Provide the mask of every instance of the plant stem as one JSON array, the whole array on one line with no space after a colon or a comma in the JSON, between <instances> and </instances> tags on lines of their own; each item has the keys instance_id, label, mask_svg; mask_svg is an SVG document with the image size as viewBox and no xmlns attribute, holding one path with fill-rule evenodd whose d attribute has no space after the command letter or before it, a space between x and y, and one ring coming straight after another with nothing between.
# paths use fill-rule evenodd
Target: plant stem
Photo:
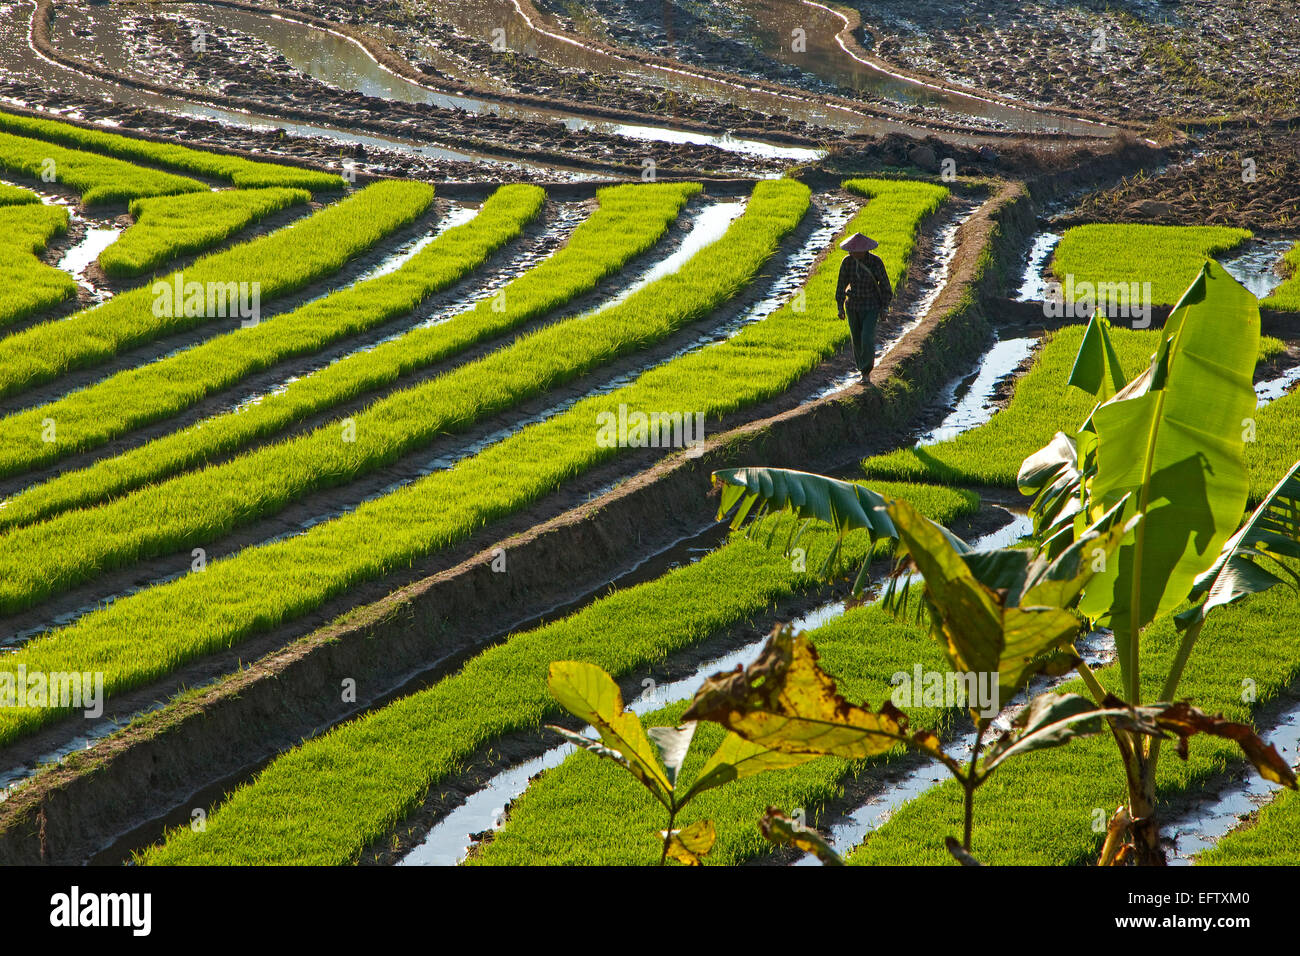
<instances>
[{"instance_id":1,"label":"plant stem","mask_svg":"<svg viewBox=\"0 0 1300 956\"><path fill-rule=\"evenodd\" d=\"M660 866L665 866L669 847L671 843L676 813L678 808L675 804L674 806L670 807L668 824L666 829L662 854L659 863Z\"/></svg>"},{"instance_id":2,"label":"plant stem","mask_svg":"<svg viewBox=\"0 0 1300 956\"><path fill-rule=\"evenodd\" d=\"M1177 654L1161 693L1161 701L1172 702L1187 662L1206 618L1202 617L1183 632ZM1158 737L1152 740L1149 751L1147 772L1154 778L1162 740Z\"/></svg>"},{"instance_id":3,"label":"plant stem","mask_svg":"<svg viewBox=\"0 0 1300 956\"><path fill-rule=\"evenodd\" d=\"M969 854L972 850L973 808L975 790L979 785L980 781L977 775L977 763L982 747L984 734L987 724L982 720L977 723L977 736L973 749L967 777L963 782L965 791L964 828L963 847Z\"/></svg>"}]
</instances>

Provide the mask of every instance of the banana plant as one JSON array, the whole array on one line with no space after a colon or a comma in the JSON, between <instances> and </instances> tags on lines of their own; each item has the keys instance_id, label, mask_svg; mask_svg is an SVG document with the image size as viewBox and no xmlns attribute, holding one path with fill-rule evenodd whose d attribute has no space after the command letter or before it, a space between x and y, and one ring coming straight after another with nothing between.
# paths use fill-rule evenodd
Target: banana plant
<instances>
[{"instance_id":1,"label":"banana plant","mask_svg":"<svg viewBox=\"0 0 1300 956\"><path fill-rule=\"evenodd\" d=\"M1099 401L1073 438L1058 432L1049 445L1025 461L1018 477L1022 492L1034 495L1035 528L1049 552L1067 545L1089 516L1125 497L1143 518L1110 566L1090 586L1078 606L1095 623L1114 630L1126 698L1139 707L1142 682L1141 633L1154 621L1172 613L1190 598L1199 603L1176 619L1182 633L1178 655L1163 680L1161 701L1172 701L1207 613L1284 580L1258 563L1268 558L1284 574L1295 576L1278 558L1300 554L1300 524L1295 519L1297 486L1294 468L1243 526L1249 480L1244 458L1245 423L1257 403L1252 381L1258 353L1259 315L1257 300L1217 264L1209 260L1171 313L1147 369L1127 382L1112 348L1105 320L1094 314L1068 382L1094 395ZM1135 861L1146 864L1164 863L1155 817L1155 783L1161 740L1116 733L1126 772L1130 800L1125 810ZM1105 692L1083 664L1079 671L1098 700Z\"/></svg>"},{"instance_id":2,"label":"banana plant","mask_svg":"<svg viewBox=\"0 0 1300 956\"><path fill-rule=\"evenodd\" d=\"M1233 601L1282 581L1281 573L1265 572L1259 559L1297 553L1296 484L1285 479L1247 525L1237 529L1246 504L1248 477L1244 461L1244 423L1256 404L1252 383L1259 342L1258 302L1217 264L1209 260L1171 313L1147 369L1130 382L1124 376L1104 318L1093 315L1068 382L1099 399L1074 437L1058 433L1047 447L1026 460L1018 477L1022 492L1037 497L1031 508L1040 545L1035 560L1050 563L1071 552L1101 519L1126 530L1116 552L1100 551L1097 573L1069 597L1093 625L1108 625L1115 632L1126 708L1142 714L1140 637L1143 629L1193 596L1204 595L1202 617L1232 594ZM857 528L877 537L901 538L896 519L879 495L844 481L782 469L748 468L714 473L723 490L719 518L740 504L733 526L776 510L790 511L806 520L792 535L792 542L810 520L831 524L841 535ZM1126 726L1108 721L1124 758L1130 803L1115 819L1128 821L1108 858L1163 863L1155 820L1155 772L1162 735L1135 721ZM1012 564L1010 558L982 559L944 529L948 543L981 583L992 587ZM1166 678L1161 701L1149 705L1158 714L1170 714L1180 675L1200 627L1189 617L1178 661ZM949 559L921 569L930 603L941 589L930 587L957 568ZM1100 708L1115 702L1080 659L1075 664ZM1294 787L1295 777L1283 763L1252 759L1264 775ZM1258 739L1235 726L1230 732L1250 757ZM1193 722L1205 733L1215 726L1202 715ZM856 595L865 582L865 565L853 584ZM921 555L938 540L930 533ZM972 767L966 780L979 777Z\"/></svg>"},{"instance_id":3,"label":"banana plant","mask_svg":"<svg viewBox=\"0 0 1300 956\"><path fill-rule=\"evenodd\" d=\"M932 633L957 673L991 674L994 701L967 701L977 734L968 766L946 754L933 732L909 732L907 716L888 700L879 710L853 705L837 693L834 680L820 669L811 642L786 630L776 632L759 660L746 671L714 676L697 694L684 718L712 720L755 744L790 755L834 755L851 759L877 755L903 744L944 765L964 790L963 841L949 849L964 862L970 858L975 792L1006 756L1038 749L1049 741L1066 742L1065 726L1075 727L1074 733L1095 732L1103 721L1131 721L1129 709L1089 706L1086 720L1077 710L1046 709L1047 716L1001 737L981 763L985 736L998 712L1039 673L1062 674L1080 662L1072 646L1084 623L1070 608L1097 570L1096 554L1112 554L1138 519L1118 525L1123 501L1056 559L1049 562L1029 549L1001 549L979 553L952 543L952 535L901 500L887 500L873 520L893 530L902 557L883 601L896 613L904 614L914 578L920 575L922 606L930 617ZM827 493L802 496L804 501L835 501L825 480L803 475L798 483ZM769 815L761 828L789 845L798 835Z\"/></svg>"},{"instance_id":4,"label":"banana plant","mask_svg":"<svg viewBox=\"0 0 1300 956\"><path fill-rule=\"evenodd\" d=\"M581 661L555 661L549 666L548 687L559 704L597 731L599 740L554 725L547 726L577 746L623 766L667 811L667 827L658 834L662 841L661 866L670 858L685 865L701 865L717 840L713 822L704 819L681 828L674 827L681 812L696 797L709 790L768 770L794 766L813 759L816 755L795 755L769 750L729 733L687 788L679 788L679 775L689 753L698 723L689 720L681 726L644 728L636 713L626 710L618 684L601 667Z\"/></svg>"}]
</instances>

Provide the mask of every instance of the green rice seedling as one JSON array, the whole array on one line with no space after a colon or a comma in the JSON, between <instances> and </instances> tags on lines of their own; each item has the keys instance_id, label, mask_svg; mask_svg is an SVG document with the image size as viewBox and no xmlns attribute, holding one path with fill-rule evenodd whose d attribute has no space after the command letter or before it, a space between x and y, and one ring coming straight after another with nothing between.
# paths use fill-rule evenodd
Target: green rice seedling
<instances>
[{"instance_id":1,"label":"green rice seedling","mask_svg":"<svg viewBox=\"0 0 1300 956\"><path fill-rule=\"evenodd\" d=\"M35 193L27 189L0 183L0 206L18 205L40 203L40 197Z\"/></svg>"},{"instance_id":2,"label":"green rice seedling","mask_svg":"<svg viewBox=\"0 0 1300 956\"><path fill-rule=\"evenodd\" d=\"M1261 302L1262 308L1283 312L1300 312L1300 243L1296 243L1286 254L1284 260L1289 277L1268 297Z\"/></svg>"},{"instance_id":3,"label":"green rice seedling","mask_svg":"<svg viewBox=\"0 0 1300 956\"><path fill-rule=\"evenodd\" d=\"M27 117L0 111L0 129L77 148L93 150L123 159L141 161L229 182L240 188L260 188L273 187L304 188L314 192L343 189L344 181L339 175L274 163L263 162L189 148L171 143L160 143L100 130L86 129L56 120Z\"/></svg>"},{"instance_id":4,"label":"green rice seedling","mask_svg":"<svg viewBox=\"0 0 1300 956\"><path fill-rule=\"evenodd\" d=\"M1114 742L1104 737L1077 741L1066 747L1034 753L1000 771L981 791L984 812L977 818L975 840L981 862L996 865L1078 865L1095 861L1105 833L1106 821L1126 797L1123 769ZM1244 604L1224 609L1208 622L1197 654L1188 663L1178 692L1208 712L1247 722L1283 695L1300 674L1300 605L1286 589L1276 589ZM961 791L945 782L900 809L849 858L850 863L869 865L934 865L954 862L942 848L934 846L933 833L949 831L961 818ZM1173 805L1183 795L1201 790L1231 767L1241 765L1237 744L1220 738L1198 737L1191 742L1189 761L1167 760L1159 764L1157 794L1162 806ZM1181 638L1171 619L1166 619L1143 634L1143 652L1154 664L1144 697L1155 700L1161 692L1162 673L1175 659ZM1121 692L1119 667L1113 666L1094 672L1107 690ZM1072 681L1059 692L1088 693L1082 681ZM1253 695L1243 694L1243 679L1250 678Z\"/></svg>"},{"instance_id":5,"label":"green rice seedling","mask_svg":"<svg viewBox=\"0 0 1300 956\"><path fill-rule=\"evenodd\" d=\"M96 503L244 447L292 423L377 388L553 310L621 269L631 258L651 248L699 186L655 184L610 187L599 192L600 210L577 228L563 248L496 294L444 323L416 329L369 350L354 353L238 411L218 415L127 452L28 489L0 507L0 528L23 524L75 507ZM0 472L22 469L104 441L142 422L175 412L206 376L225 384L242 356L260 366L283 356L287 323L301 323L305 340L315 347L326 330L345 330L391 316L392 309L467 272L518 231L540 209L541 189L522 185L504 187L491 197L473 222L448 231L391 276L380 277L248 331L231 334L153 365L120 375L54 403L0 420ZM40 422L52 417L61 424L59 443L38 442ZM400 289L402 298L389 302Z\"/></svg>"},{"instance_id":6,"label":"green rice seedling","mask_svg":"<svg viewBox=\"0 0 1300 956\"><path fill-rule=\"evenodd\" d=\"M1150 282L1150 305L1175 304L1200 270L1205 259L1233 249L1252 236L1250 230L1212 226L1175 226L1128 224L1091 224L1069 228L1056 249L1051 269L1061 283L1089 283L1094 287L1118 284L1141 288ZM1066 302L1081 298L1069 294L1071 286L1066 284Z\"/></svg>"},{"instance_id":7,"label":"green rice seedling","mask_svg":"<svg viewBox=\"0 0 1300 956\"><path fill-rule=\"evenodd\" d=\"M64 207L43 205L38 202L15 205L0 205L0 328L29 316L75 296L77 288L75 281L65 272L43 262L37 255L45 249L50 239L65 232L68 224L68 211Z\"/></svg>"},{"instance_id":8,"label":"green rice seedling","mask_svg":"<svg viewBox=\"0 0 1300 956\"><path fill-rule=\"evenodd\" d=\"M511 636L506 642L481 652L458 671L425 690L401 699L289 751L272 763L256 780L236 791L210 818L202 834L181 827L143 858L149 864L252 863L311 863L334 865L357 861L365 848L421 803L427 791L452 774L478 750L504 734L531 729L559 712L544 683L549 662L558 658L585 660L620 676L629 675L769 608L773 602L816 584L815 576L797 570L780 554L740 534L712 554L651 581L611 593L557 622ZM979 502L973 494L942 489L888 486L939 521L951 521L974 512ZM831 534L815 531L805 540L810 568L822 560L831 545ZM861 561L873 550L864 534L854 534L845 540L846 555ZM355 767L368 767L364 785L356 779Z\"/></svg>"},{"instance_id":9,"label":"green rice seedling","mask_svg":"<svg viewBox=\"0 0 1300 956\"><path fill-rule=\"evenodd\" d=\"M107 275L120 278L138 276L180 256L205 250L222 242L254 222L290 206L309 202L312 194L304 189L269 188L250 190L227 190L138 199L131 203L129 211L136 221L111 245L100 254L98 262Z\"/></svg>"},{"instance_id":10,"label":"green rice seedling","mask_svg":"<svg viewBox=\"0 0 1300 956\"><path fill-rule=\"evenodd\" d=\"M720 306L748 283L806 211L810 192L806 186L789 180L760 183L747 209L722 238L693 257L676 272L654 282L617 305L543 328L489 355L429 381L391 394L346 421L328 423L299 438L262 448L237 459L145 488L97 508L65 513L40 524L12 530L5 535L0 568L0 610L11 612L107 569L173 550L181 543L190 548L259 517L271 515L306 494L372 471L450 431L534 396L632 350L651 344ZM53 543L68 532L79 540L70 552ZM20 555L25 569L10 578L10 559Z\"/></svg>"},{"instance_id":11,"label":"green rice seedling","mask_svg":"<svg viewBox=\"0 0 1300 956\"><path fill-rule=\"evenodd\" d=\"M206 187L196 180L137 166L121 160L58 146L42 141L0 132L0 168L35 179L63 184L81 194L83 203L88 206L103 203L127 202L140 197L204 191Z\"/></svg>"},{"instance_id":12,"label":"green rice seedling","mask_svg":"<svg viewBox=\"0 0 1300 956\"><path fill-rule=\"evenodd\" d=\"M617 415L621 407L654 411L704 414L709 421L780 393L848 340L847 327L835 318L834 283L840 256L833 254L822 263L800 297L733 338L671 360L610 394L586 399L554 418L525 428L480 453L292 538L245 550L229 558L207 562L206 571L143 590L26 644L11 656L12 665L47 671L72 669L66 662L96 661L104 672L106 692L111 695L156 677L188 661L298 617L356 584L393 571L468 537L494 520L516 512L588 469L627 451L624 445L601 445L595 439L601 415ZM0 712L0 745L21 736L57 716L58 710L48 709ZM864 229L873 208L870 204L848 228ZM912 204L913 222L918 226L929 201ZM792 334L802 340L798 349L788 345Z\"/></svg>"},{"instance_id":13,"label":"green rice seedling","mask_svg":"<svg viewBox=\"0 0 1300 956\"><path fill-rule=\"evenodd\" d=\"M433 200L433 188L418 182L386 181L374 184L283 229L201 258L180 272L165 277L153 286L127 291L94 308L85 310L58 322L39 325L0 340L0 396L8 396L53 379L68 370L102 363L122 350L223 317L187 313L178 309L158 310L159 296L152 290L177 282L225 287L232 282L258 288L262 305L339 270L348 260L370 248L387 235L419 218Z\"/></svg>"}]
</instances>

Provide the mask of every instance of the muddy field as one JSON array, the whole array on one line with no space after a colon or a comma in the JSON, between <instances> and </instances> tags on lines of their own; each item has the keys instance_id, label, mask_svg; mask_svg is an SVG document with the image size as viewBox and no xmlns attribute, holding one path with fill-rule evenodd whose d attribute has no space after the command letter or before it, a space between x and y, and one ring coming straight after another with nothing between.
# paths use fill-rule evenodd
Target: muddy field
<instances>
[{"instance_id":1,"label":"muddy field","mask_svg":"<svg viewBox=\"0 0 1300 956\"><path fill-rule=\"evenodd\" d=\"M1293 0L1134 0L1124 3L1080 0L976 0L956 6L939 0L862 0L849 4L861 11L876 52L886 59L960 83L992 89L1036 103L1097 109L1115 116L1153 120L1244 112L1273 115L1293 114L1300 85L1300 23Z\"/></svg>"},{"instance_id":2,"label":"muddy field","mask_svg":"<svg viewBox=\"0 0 1300 956\"><path fill-rule=\"evenodd\" d=\"M1233 226L1268 232L1293 232L1300 221L1300 130L1266 127L1243 131L1226 130L1209 134L1184 160L1157 174L1128 178L1114 187L1084 197L1071 221L1154 222L1168 224L1204 224Z\"/></svg>"}]
</instances>

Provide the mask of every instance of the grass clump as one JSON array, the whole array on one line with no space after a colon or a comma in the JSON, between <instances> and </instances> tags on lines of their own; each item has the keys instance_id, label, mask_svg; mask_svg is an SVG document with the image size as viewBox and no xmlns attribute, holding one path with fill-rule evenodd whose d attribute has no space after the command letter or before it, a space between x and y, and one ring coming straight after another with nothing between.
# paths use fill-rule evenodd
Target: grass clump
<instances>
[{"instance_id":1,"label":"grass clump","mask_svg":"<svg viewBox=\"0 0 1300 956\"><path fill-rule=\"evenodd\" d=\"M42 141L0 132L0 168L32 179L63 184L80 194L85 205L125 202L141 197L204 191L206 187L196 180L134 165L121 160L58 146Z\"/></svg>"},{"instance_id":2,"label":"grass clump","mask_svg":"<svg viewBox=\"0 0 1300 956\"><path fill-rule=\"evenodd\" d=\"M86 129L56 120L28 117L0 111L0 129L82 149L89 149L124 159L141 161L229 182L238 187L250 189L272 187L304 188L313 192L343 189L344 182L340 175L198 150L172 143L159 143L99 130Z\"/></svg>"},{"instance_id":3,"label":"grass clump","mask_svg":"<svg viewBox=\"0 0 1300 956\"><path fill-rule=\"evenodd\" d=\"M205 250L229 238L252 223L292 205L306 203L312 198L310 192L301 189L270 188L250 190L228 190L136 199L128 209L136 221L110 246L101 253L98 262L108 276L120 278L138 276L180 256Z\"/></svg>"},{"instance_id":4,"label":"grass clump","mask_svg":"<svg viewBox=\"0 0 1300 956\"><path fill-rule=\"evenodd\" d=\"M1068 229L1057 247L1051 270L1063 282L1071 275L1075 283L1111 284L1151 283L1151 305L1174 305L1196 277L1204 261L1234 248L1253 236L1249 230L1214 226L1174 226L1135 224L1088 224Z\"/></svg>"},{"instance_id":5,"label":"grass clump","mask_svg":"<svg viewBox=\"0 0 1300 956\"><path fill-rule=\"evenodd\" d=\"M53 237L63 234L68 226L68 211L65 207L23 202L15 205L0 205L0 328L18 321L75 296L77 289L76 281L66 272L45 263L39 257Z\"/></svg>"}]
</instances>

